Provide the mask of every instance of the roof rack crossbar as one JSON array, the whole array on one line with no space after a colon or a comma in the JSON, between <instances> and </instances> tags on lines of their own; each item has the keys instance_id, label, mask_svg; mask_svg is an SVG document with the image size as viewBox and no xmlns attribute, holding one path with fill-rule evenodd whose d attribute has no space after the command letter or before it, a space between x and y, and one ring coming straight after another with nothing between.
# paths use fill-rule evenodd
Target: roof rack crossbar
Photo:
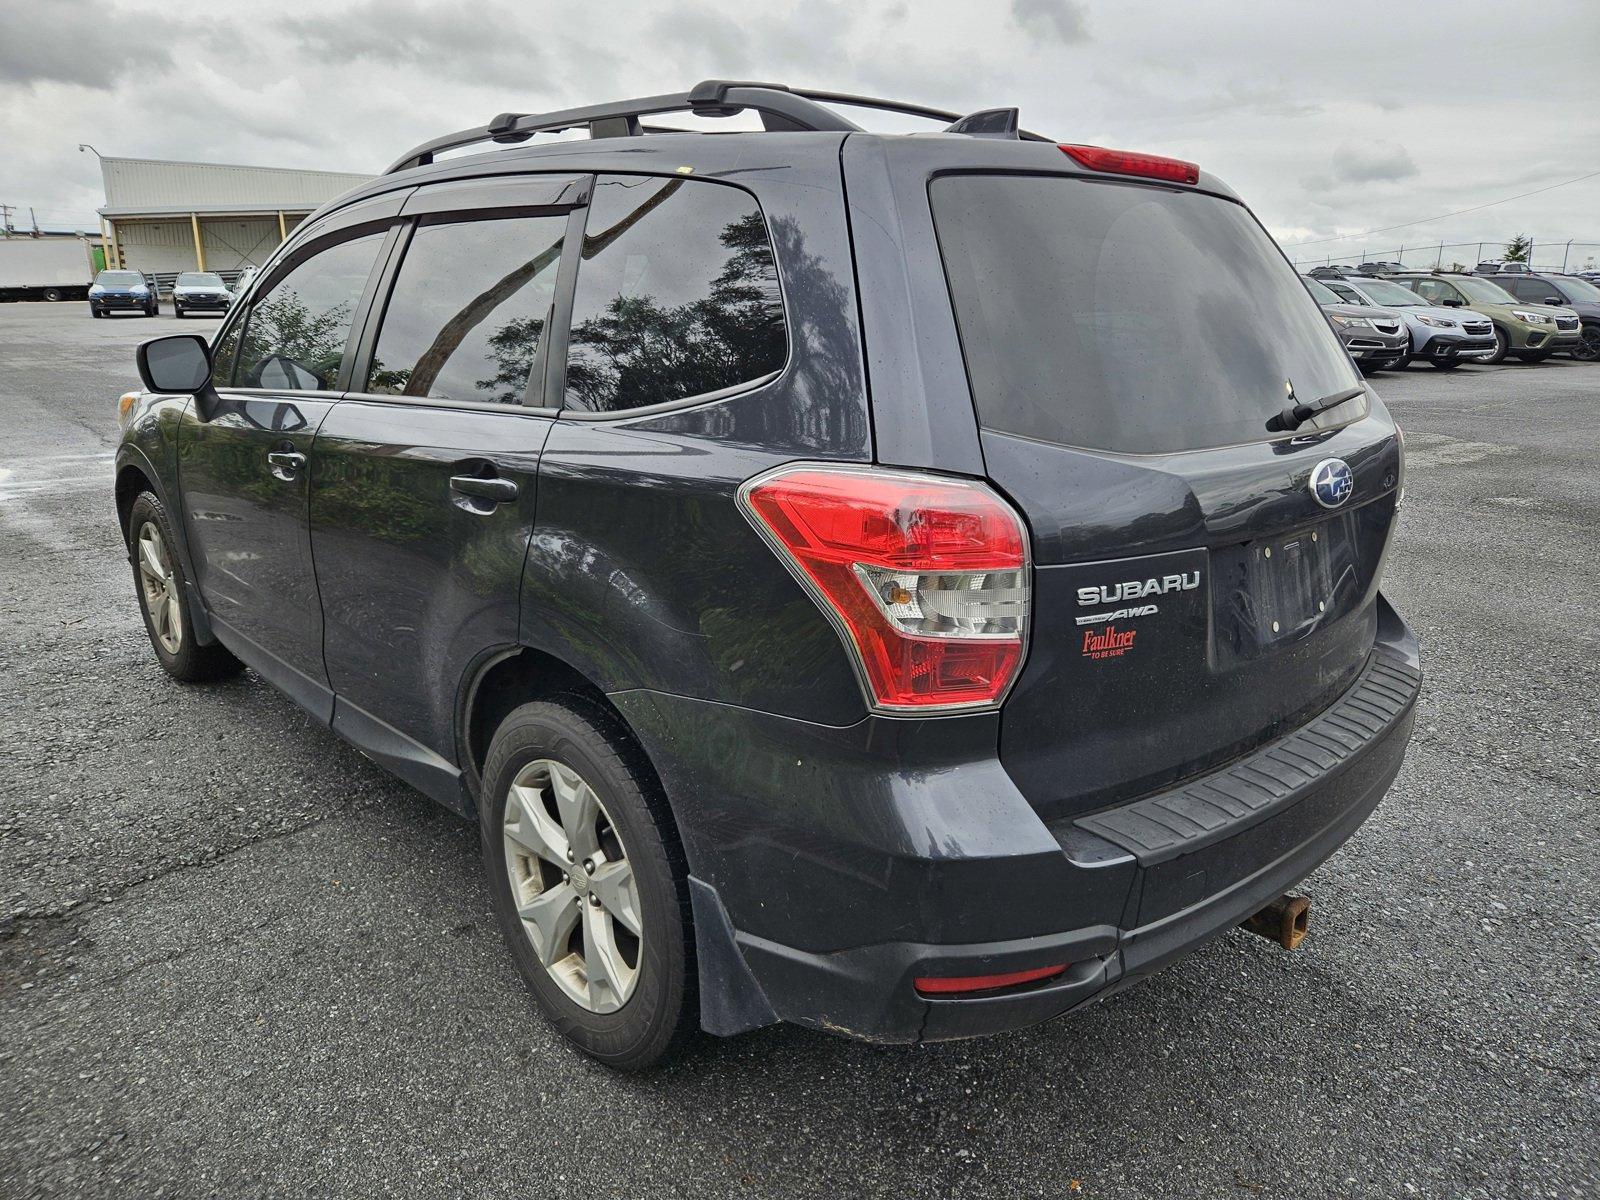
<instances>
[{"instance_id":1,"label":"roof rack crossbar","mask_svg":"<svg viewBox=\"0 0 1600 1200\"><path fill-rule=\"evenodd\" d=\"M586 125L595 137L624 136L651 129L638 121L642 116L685 111L707 117L725 117L747 110L758 113L767 131L820 131L859 132L861 127L825 106L832 104L889 111L950 123L963 123L961 114L898 101L833 92L791 89L781 84L745 81L705 80L687 92L632 99L539 114L500 113L486 125L447 134L414 147L384 171L385 175L434 162L437 154L487 141L504 144L524 142L539 132L559 132ZM1053 140L1022 130L1019 136L1031 140Z\"/></svg>"}]
</instances>

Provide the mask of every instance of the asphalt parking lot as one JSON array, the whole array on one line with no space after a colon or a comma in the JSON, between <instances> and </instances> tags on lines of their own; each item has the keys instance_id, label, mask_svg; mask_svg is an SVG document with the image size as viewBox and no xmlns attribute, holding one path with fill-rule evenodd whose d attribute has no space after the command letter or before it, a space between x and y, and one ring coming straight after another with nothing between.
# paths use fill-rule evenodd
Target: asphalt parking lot
<instances>
[{"instance_id":1,"label":"asphalt parking lot","mask_svg":"<svg viewBox=\"0 0 1600 1200\"><path fill-rule=\"evenodd\" d=\"M1315 898L1311 939L1294 955L1238 932L1076 1019L985 1042L885 1051L790 1028L698 1043L673 1069L641 1077L614 1076L564 1046L533 1010L500 943L480 875L476 831L381 772L250 674L214 688L181 687L160 672L141 627L110 497L115 398L134 382L132 346L154 334L213 327L210 319L90 321L83 305L0 305L0 767L0 1194L7 1196L198 1195L856 1196L1594 1197L1600 1190L1600 623L1600 366L1566 361L1377 376L1410 444L1407 506L1387 570L1388 591L1421 634L1428 679L1407 764L1378 814L1303 889Z\"/></svg>"}]
</instances>

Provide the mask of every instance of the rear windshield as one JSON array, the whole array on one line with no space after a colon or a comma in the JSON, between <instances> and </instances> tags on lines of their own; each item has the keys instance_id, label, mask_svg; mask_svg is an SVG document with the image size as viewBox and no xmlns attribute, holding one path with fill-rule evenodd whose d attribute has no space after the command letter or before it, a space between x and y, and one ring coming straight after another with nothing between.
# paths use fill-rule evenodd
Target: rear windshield
<instances>
[{"instance_id":1,"label":"rear windshield","mask_svg":"<svg viewBox=\"0 0 1600 1200\"><path fill-rule=\"evenodd\" d=\"M1296 273L1248 211L1238 204L1203 193L1059 176L952 175L932 181L931 201L974 397L983 427L1056 443L1139 454L1162 453L1267 440L1266 420L1283 409L1289 384L1302 404L1358 385L1360 377ZM1312 418L1300 431L1346 423L1364 412L1364 395Z\"/></svg>"}]
</instances>

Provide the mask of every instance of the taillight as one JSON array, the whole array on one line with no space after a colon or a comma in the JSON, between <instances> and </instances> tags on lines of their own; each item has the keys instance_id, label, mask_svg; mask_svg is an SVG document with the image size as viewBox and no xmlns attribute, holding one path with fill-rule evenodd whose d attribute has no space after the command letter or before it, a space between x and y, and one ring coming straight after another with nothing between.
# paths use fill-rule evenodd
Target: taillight
<instances>
[{"instance_id":1,"label":"taillight","mask_svg":"<svg viewBox=\"0 0 1600 1200\"><path fill-rule=\"evenodd\" d=\"M1196 163L1160 156L1086 145L1060 144L1059 148L1082 166L1091 170L1138 176L1188 184L1198 183L1199 169Z\"/></svg>"},{"instance_id":2,"label":"taillight","mask_svg":"<svg viewBox=\"0 0 1600 1200\"><path fill-rule=\"evenodd\" d=\"M783 468L749 480L738 495L747 517L823 607L845 638L874 708L891 711L951 710L997 705L1021 668L1030 603L1028 536L1019 516L982 483L884 469L802 465Z\"/></svg>"}]
</instances>

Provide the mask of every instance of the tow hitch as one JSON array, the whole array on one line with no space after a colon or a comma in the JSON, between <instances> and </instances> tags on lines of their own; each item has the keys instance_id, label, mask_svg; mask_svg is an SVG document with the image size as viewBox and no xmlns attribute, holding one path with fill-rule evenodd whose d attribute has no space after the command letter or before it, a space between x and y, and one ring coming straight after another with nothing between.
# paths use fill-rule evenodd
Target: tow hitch
<instances>
[{"instance_id":1,"label":"tow hitch","mask_svg":"<svg viewBox=\"0 0 1600 1200\"><path fill-rule=\"evenodd\" d=\"M1295 950L1304 939L1308 931L1310 898L1300 895L1286 894L1276 899L1242 923L1241 927L1275 942L1286 950Z\"/></svg>"}]
</instances>

